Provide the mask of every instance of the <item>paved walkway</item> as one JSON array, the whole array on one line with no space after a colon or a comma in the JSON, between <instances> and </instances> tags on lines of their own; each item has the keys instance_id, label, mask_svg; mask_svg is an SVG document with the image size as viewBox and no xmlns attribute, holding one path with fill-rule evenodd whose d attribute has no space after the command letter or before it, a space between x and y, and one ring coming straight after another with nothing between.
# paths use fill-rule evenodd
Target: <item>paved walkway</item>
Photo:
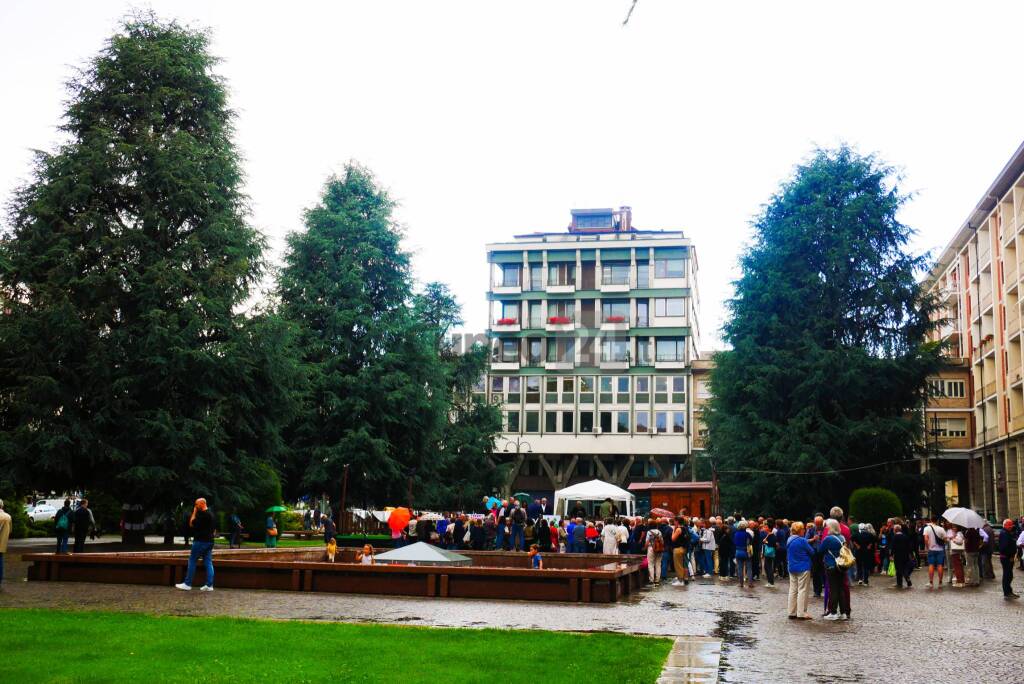
<instances>
[{"instance_id":1,"label":"paved walkway","mask_svg":"<svg viewBox=\"0 0 1024 684\"><path fill-rule=\"evenodd\" d=\"M1017 682L1024 680L1024 661L1020 644L1024 631L1024 604L1003 600L997 583L991 581L978 590L945 588L931 592L921 586L922 572L916 572L914 590L897 591L888 578L876 578L871 587L852 588L853 619L849 622L791 621L786 619L786 585L741 590L732 583L698 582L687 588L664 585L646 589L617 604L610 605L318 594L267 591L221 590L209 594L158 587L67 583L30 583L23 581L26 565L18 561L19 547L13 545L8 554L9 585L0 596L0 607L39 607L141 611L177 615L226 615L267 618L388 623L464 627L503 627L584 631L609 631L721 640L720 679L725 682L875 682L919 684L923 682L985 681ZM1023 575L1015 585L1022 594Z\"/></svg>"}]
</instances>

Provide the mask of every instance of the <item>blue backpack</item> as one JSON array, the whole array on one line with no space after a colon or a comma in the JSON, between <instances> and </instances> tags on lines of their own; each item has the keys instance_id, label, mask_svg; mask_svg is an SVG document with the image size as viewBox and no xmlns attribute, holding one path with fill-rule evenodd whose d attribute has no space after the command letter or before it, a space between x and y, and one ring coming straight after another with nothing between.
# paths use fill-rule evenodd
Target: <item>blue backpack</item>
<instances>
[{"instance_id":1,"label":"blue backpack","mask_svg":"<svg viewBox=\"0 0 1024 684\"><path fill-rule=\"evenodd\" d=\"M58 516L55 526L56 529L60 531L67 531L70 526L70 511L61 511Z\"/></svg>"}]
</instances>

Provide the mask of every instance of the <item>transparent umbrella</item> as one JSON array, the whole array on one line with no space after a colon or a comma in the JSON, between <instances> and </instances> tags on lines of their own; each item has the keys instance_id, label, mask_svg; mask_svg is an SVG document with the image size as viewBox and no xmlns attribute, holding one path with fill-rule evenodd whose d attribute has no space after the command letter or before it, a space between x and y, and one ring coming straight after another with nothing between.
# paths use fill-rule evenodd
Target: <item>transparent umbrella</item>
<instances>
[{"instance_id":1,"label":"transparent umbrella","mask_svg":"<svg viewBox=\"0 0 1024 684\"><path fill-rule=\"evenodd\" d=\"M959 507L954 507L946 510L941 516L951 523L966 528L982 528L986 522L980 515L971 509Z\"/></svg>"}]
</instances>

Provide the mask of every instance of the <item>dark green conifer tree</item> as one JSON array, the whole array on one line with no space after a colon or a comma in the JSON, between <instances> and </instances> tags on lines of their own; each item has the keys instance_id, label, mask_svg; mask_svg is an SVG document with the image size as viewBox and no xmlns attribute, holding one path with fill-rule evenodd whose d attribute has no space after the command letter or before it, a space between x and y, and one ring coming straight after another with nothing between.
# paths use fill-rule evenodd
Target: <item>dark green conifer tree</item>
<instances>
[{"instance_id":1,"label":"dark green conifer tree","mask_svg":"<svg viewBox=\"0 0 1024 684\"><path fill-rule=\"evenodd\" d=\"M873 158L842 148L818 151L771 199L754 222L754 240L741 258L742 274L736 284L724 333L731 350L717 354L711 381L713 396L707 416L711 452L720 472L723 502L747 513L802 516L834 504L844 504L850 492L863 485L882 485L898 491L909 502L919 495L920 483L902 463L832 474L797 476L734 472L746 470L823 473L893 461L906 462L918 452L926 377L941 365L939 346L925 342L935 305L919 290L918 279L927 265L925 258L906 252L912 231L896 217L906 198L897 187L894 172Z\"/></svg>"}]
</instances>

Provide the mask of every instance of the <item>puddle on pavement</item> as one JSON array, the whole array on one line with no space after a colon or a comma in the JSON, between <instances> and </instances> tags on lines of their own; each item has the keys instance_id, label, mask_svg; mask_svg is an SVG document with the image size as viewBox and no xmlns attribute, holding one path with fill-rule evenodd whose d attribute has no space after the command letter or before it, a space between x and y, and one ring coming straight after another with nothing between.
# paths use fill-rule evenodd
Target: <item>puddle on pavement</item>
<instances>
[{"instance_id":1,"label":"puddle on pavement","mask_svg":"<svg viewBox=\"0 0 1024 684\"><path fill-rule=\"evenodd\" d=\"M727 673L731 668L728 657L733 648L752 648L757 641L746 632L753 623L753 614L743 613L735 611L713 611L717 617L716 627L711 631L711 636L722 639L722 647L719 665L719 676L722 681L727 681Z\"/></svg>"}]
</instances>

